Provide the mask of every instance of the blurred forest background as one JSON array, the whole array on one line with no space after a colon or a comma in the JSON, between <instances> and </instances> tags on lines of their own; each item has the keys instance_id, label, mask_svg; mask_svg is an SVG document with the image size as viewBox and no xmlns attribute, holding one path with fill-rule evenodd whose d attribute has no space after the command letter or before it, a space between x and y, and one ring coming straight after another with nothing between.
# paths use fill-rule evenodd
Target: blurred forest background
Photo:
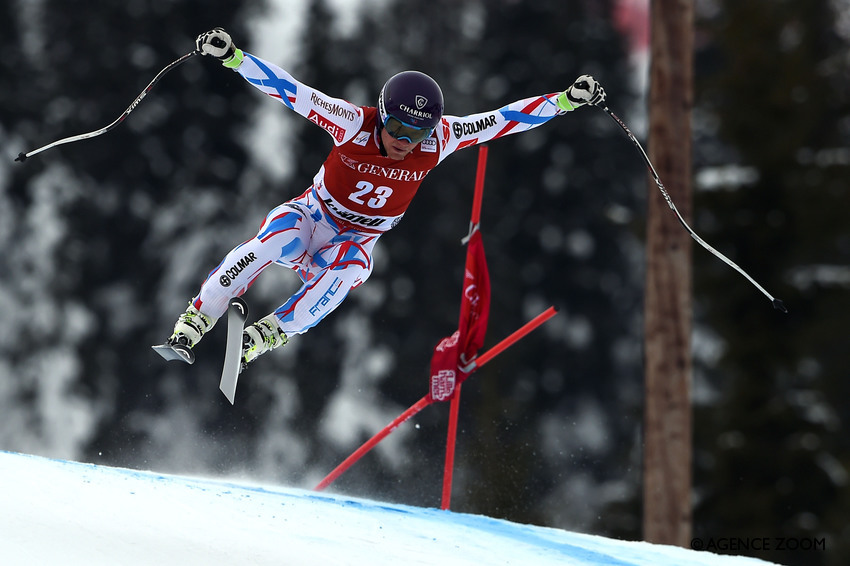
<instances>
[{"instance_id":1,"label":"blurred forest background","mask_svg":"<svg viewBox=\"0 0 850 566\"><path fill-rule=\"evenodd\" d=\"M21 164L13 158L57 139L100 128L115 119L162 67L193 48L198 32L225 26L240 47L282 65L305 83L358 104L374 105L380 85L395 72L413 67L433 75L443 87L449 115L496 109L516 99L565 89L579 74L592 73L608 91L610 106L642 137L645 121L645 0L295 1L103 0L9 0L0 5L0 449L164 472L235 476L311 488L351 451L427 392L428 365L433 345L456 328L464 252L477 155L475 149L455 154L429 176L403 222L376 247L376 273L322 325L259 361L242 378L234 407L217 389L224 340L223 325L198 346L196 365L166 364L149 349L164 339L206 275L233 245L251 236L268 210L305 189L331 146L326 134L207 58L195 58L165 77L122 126L104 136L52 149ZM694 536L707 537L826 538L826 550L749 553L789 565L839 565L850 555L848 322L850 277L850 3L846 0L697 0L694 229L786 303L791 314L781 315L747 281L699 247L694 247ZM603 112L584 108L534 131L492 142L481 225L491 271L493 300L486 349L553 303L560 315L475 374L464 388L452 509L630 539L641 539L642 307L646 198L660 198L632 144ZM448 405L430 406L385 441L332 486L353 495L438 507ZM268 270L245 297L260 317L287 298L298 282L287 270Z\"/></svg>"}]
</instances>

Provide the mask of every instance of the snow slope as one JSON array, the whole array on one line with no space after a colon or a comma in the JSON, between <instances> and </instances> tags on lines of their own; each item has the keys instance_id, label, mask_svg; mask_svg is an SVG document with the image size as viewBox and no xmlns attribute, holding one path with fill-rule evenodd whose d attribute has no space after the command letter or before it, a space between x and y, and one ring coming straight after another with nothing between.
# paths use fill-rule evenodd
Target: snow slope
<instances>
[{"instance_id":1,"label":"snow slope","mask_svg":"<svg viewBox=\"0 0 850 566\"><path fill-rule=\"evenodd\" d=\"M17 566L42 565L131 566L144 565L217 566L252 565L419 565L650 566L765 566L766 562L749 558L723 556L639 542L627 542L498 520L480 516L412 507L271 486L242 485L225 481L183 477L54 460L0 451L0 563Z\"/></svg>"}]
</instances>

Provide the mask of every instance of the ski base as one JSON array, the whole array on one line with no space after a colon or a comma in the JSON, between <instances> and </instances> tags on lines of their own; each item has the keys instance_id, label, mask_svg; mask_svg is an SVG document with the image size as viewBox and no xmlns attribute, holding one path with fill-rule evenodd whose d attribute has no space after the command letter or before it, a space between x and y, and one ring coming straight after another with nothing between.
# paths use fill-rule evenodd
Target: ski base
<instances>
[{"instance_id":1,"label":"ski base","mask_svg":"<svg viewBox=\"0 0 850 566\"><path fill-rule=\"evenodd\" d=\"M240 297L235 297L229 302L228 313L226 347L224 364L220 384L220 389L230 403L234 403L238 377L241 371L242 355L242 339L244 327L248 314L247 304Z\"/></svg>"},{"instance_id":2,"label":"ski base","mask_svg":"<svg viewBox=\"0 0 850 566\"><path fill-rule=\"evenodd\" d=\"M172 345L166 344L152 346L152 349L160 355L163 359L170 361L174 360L184 362L189 364L193 364L195 360L194 352L188 346L179 344Z\"/></svg>"}]
</instances>

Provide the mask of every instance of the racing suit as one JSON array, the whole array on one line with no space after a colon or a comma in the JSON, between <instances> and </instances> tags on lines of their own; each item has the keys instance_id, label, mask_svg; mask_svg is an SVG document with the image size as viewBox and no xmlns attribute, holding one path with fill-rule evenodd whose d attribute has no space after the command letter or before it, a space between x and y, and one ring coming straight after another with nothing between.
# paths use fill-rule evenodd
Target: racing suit
<instances>
[{"instance_id":1,"label":"racing suit","mask_svg":"<svg viewBox=\"0 0 850 566\"><path fill-rule=\"evenodd\" d=\"M494 110L461 117L444 115L430 137L421 142L402 160L391 159L382 153L378 113L376 107L362 107L327 95L298 81L283 69L246 52L244 60L237 72L252 85L326 131L333 141L333 147L307 191L269 211L256 236L234 248L208 276L193 301L194 306L208 317L219 318L225 311L230 298L242 295L268 265L276 264L290 268L300 276L303 284L287 301L274 311L276 321L287 336L304 333L317 324L342 303L350 291L366 281L373 269L372 250L379 237L400 221L426 175L449 155L461 149L534 128L563 113L554 102L560 92L523 99Z\"/></svg>"}]
</instances>

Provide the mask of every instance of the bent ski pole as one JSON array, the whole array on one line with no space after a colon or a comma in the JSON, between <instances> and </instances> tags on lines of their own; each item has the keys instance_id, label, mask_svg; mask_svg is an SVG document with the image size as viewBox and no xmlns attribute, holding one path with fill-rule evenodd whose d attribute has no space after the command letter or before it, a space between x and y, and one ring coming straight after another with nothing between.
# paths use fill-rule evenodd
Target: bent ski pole
<instances>
[{"instance_id":1,"label":"bent ski pole","mask_svg":"<svg viewBox=\"0 0 850 566\"><path fill-rule=\"evenodd\" d=\"M623 121L606 106L600 106L623 130L639 151L653 178L670 208L676 215L679 221L693 239L706 249L742 275L769 299L772 303L774 308L784 313L788 312L783 302L770 294L747 273L734 262L705 242L686 222L676 207L644 149Z\"/></svg>"},{"instance_id":2,"label":"bent ski pole","mask_svg":"<svg viewBox=\"0 0 850 566\"><path fill-rule=\"evenodd\" d=\"M196 55L201 53L198 51L193 51L182 56L162 69L119 117L110 124L98 130L61 139L39 148L25 153L21 152L15 160L22 162L30 157L53 147L95 137L105 133L111 130L121 123L139 104L147 94L164 75L174 68Z\"/></svg>"}]
</instances>

